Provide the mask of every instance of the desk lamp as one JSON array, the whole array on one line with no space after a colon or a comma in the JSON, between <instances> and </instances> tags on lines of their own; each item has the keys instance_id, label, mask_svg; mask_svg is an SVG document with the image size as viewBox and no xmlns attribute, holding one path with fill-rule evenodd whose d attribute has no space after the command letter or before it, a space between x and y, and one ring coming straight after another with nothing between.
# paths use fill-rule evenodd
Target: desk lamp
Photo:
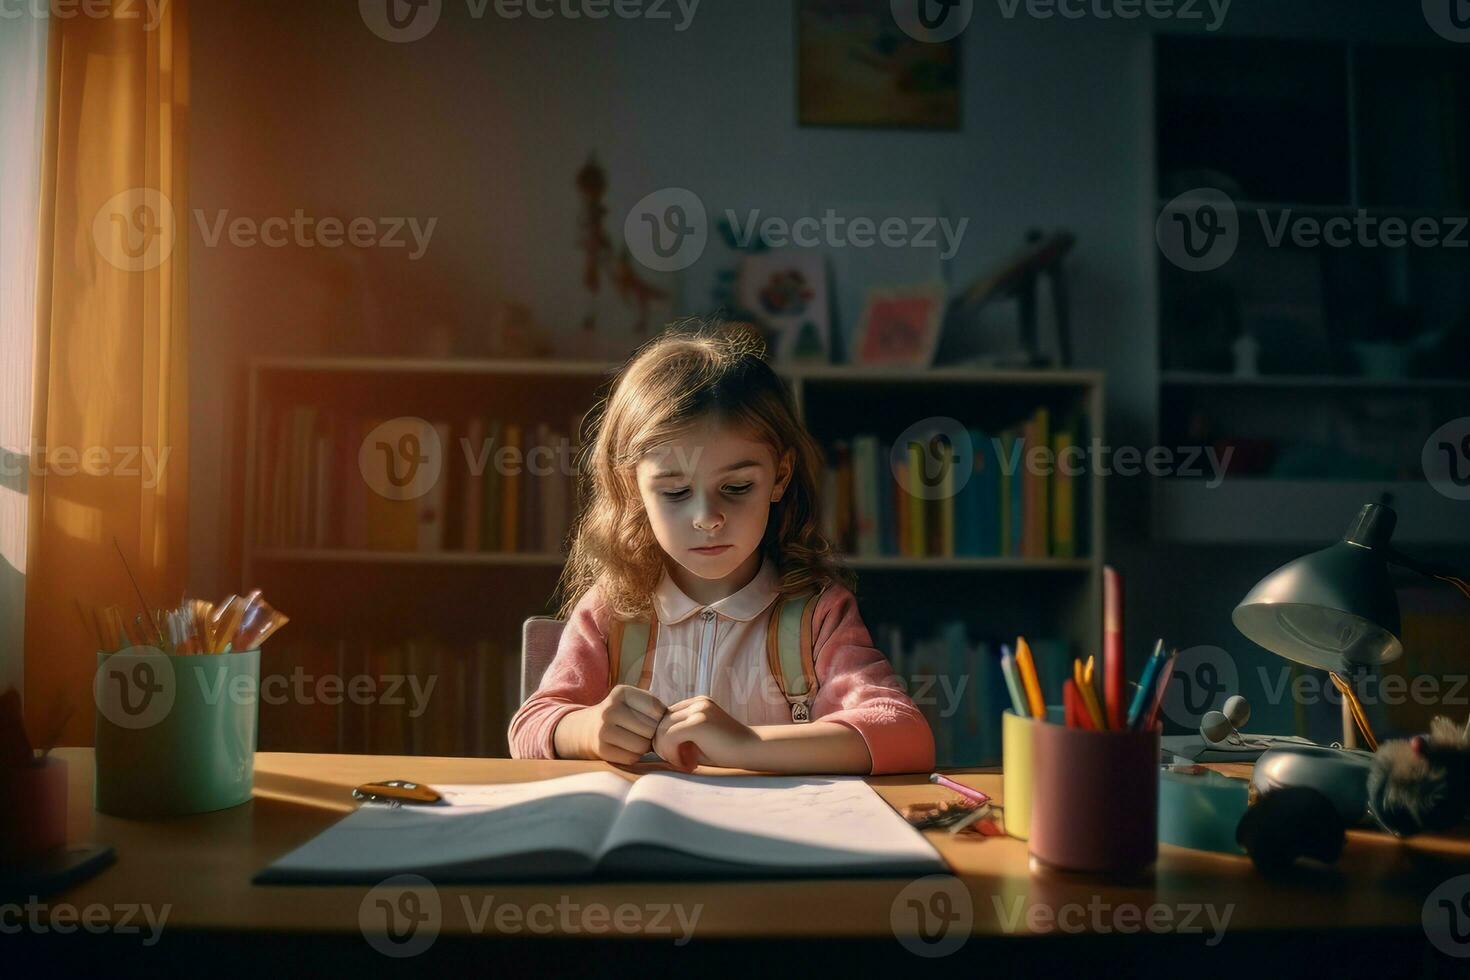
<instances>
[{"instance_id":1,"label":"desk lamp","mask_svg":"<svg viewBox=\"0 0 1470 980\"><path fill-rule=\"evenodd\" d=\"M1399 604L1387 570L1391 564L1452 584L1470 599L1470 585L1438 566L1410 559L1389 544L1397 520L1396 513L1384 504L1365 504L1338 543L1294 560L1273 571L1254 586L1232 612L1233 623L1249 639L1283 658L1327 671L1349 673L1360 667L1376 667L1402 656ZM1344 745L1353 745L1351 713L1344 698Z\"/></svg>"}]
</instances>

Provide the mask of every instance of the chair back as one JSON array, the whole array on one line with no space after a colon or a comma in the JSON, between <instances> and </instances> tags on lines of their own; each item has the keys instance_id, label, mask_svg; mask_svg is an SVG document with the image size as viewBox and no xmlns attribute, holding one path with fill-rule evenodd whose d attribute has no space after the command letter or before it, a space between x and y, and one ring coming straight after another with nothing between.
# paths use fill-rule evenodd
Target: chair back
<instances>
[{"instance_id":1,"label":"chair back","mask_svg":"<svg viewBox=\"0 0 1470 980\"><path fill-rule=\"evenodd\" d=\"M566 624L563 620L545 616L537 616L524 620L521 658L520 699L523 704L539 686L543 675L557 652L561 635Z\"/></svg>"}]
</instances>

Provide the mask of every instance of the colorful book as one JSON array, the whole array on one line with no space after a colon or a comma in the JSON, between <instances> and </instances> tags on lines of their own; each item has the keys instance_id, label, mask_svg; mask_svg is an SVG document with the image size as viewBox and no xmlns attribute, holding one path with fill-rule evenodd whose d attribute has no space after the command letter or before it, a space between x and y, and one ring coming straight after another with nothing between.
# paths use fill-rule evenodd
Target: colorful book
<instances>
[{"instance_id":1,"label":"colorful book","mask_svg":"<svg viewBox=\"0 0 1470 980\"><path fill-rule=\"evenodd\" d=\"M464 474L460 534L461 549L470 552L477 551L481 546L485 473L489 465L489 452L485 436L485 419L479 416L470 418L466 426L462 453L454 454L464 461Z\"/></svg>"},{"instance_id":2,"label":"colorful book","mask_svg":"<svg viewBox=\"0 0 1470 980\"><path fill-rule=\"evenodd\" d=\"M979 515L977 534L978 544L976 554L983 556L997 556L1001 554L1001 500L1002 470L995 440L986 432L979 430L971 430L976 450L977 466L975 496L975 509Z\"/></svg>"},{"instance_id":3,"label":"colorful book","mask_svg":"<svg viewBox=\"0 0 1470 980\"><path fill-rule=\"evenodd\" d=\"M421 552L436 552L444 549L447 518L448 489L451 478L451 461L452 433L448 422L434 422L432 427L441 448L441 455L450 457L442 459L438 478L419 496L415 498L417 531L416 538L417 550ZM420 438L420 444L424 445L432 441L426 428Z\"/></svg>"},{"instance_id":4,"label":"colorful book","mask_svg":"<svg viewBox=\"0 0 1470 980\"><path fill-rule=\"evenodd\" d=\"M851 440L853 485L852 492L853 517L855 525L856 553L860 555L875 555L879 553L878 512L878 446L877 437L873 435L858 435Z\"/></svg>"},{"instance_id":5,"label":"colorful book","mask_svg":"<svg viewBox=\"0 0 1470 980\"><path fill-rule=\"evenodd\" d=\"M890 513L895 529L895 539L897 543L897 555L910 556L913 550L909 539L910 529L908 515L909 502L911 496L907 490L908 459L906 452L893 462L895 485Z\"/></svg>"},{"instance_id":6,"label":"colorful book","mask_svg":"<svg viewBox=\"0 0 1470 980\"><path fill-rule=\"evenodd\" d=\"M877 465L876 483L878 490L878 514L880 553L886 555L896 555L900 553L897 532L897 522L895 518L895 496L897 489L891 463L892 448L890 444L884 443L879 446Z\"/></svg>"},{"instance_id":7,"label":"colorful book","mask_svg":"<svg viewBox=\"0 0 1470 980\"><path fill-rule=\"evenodd\" d=\"M1052 521L1051 554L1059 558L1072 558L1076 556L1074 497L1077 483L1076 476L1071 472L1074 441L1074 434L1069 426L1056 431L1052 438L1052 445L1057 464L1052 480Z\"/></svg>"},{"instance_id":8,"label":"colorful book","mask_svg":"<svg viewBox=\"0 0 1470 980\"><path fill-rule=\"evenodd\" d=\"M522 485L523 467L507 466L501 481L502 492L501 501L500 548L508 553L518 551L520 539L518 521L520 515L519 500ZM504 429L504 444L509 459L516 459L521 446L521 427L515 423L506 423Z\"/></svg>"},{"instance_id":9,"label":"colorful book","mask_svg":"<svg viewBox=\"0 0 1470 980\"><path fill-rule=\"evenodd\" d=\"M936 548L934 553L946 558L953 558L955 554L955 503L958 454L954 447L947 443L940 449L941 457L940 495L936 503L937 528L935 536Z\"/></svg>"},{"instance_id":10,"label":"colorful book","mask_svg":"<svg viewBox=\"0 0 1470 980\"><path fill-rule=\"evenodd\" d=\"M363 458L368 489L365 494L365 528L366 547L377 550L414 551L418 542L418 507L413 499L400 500L387 498L376 488L390 486L398 474L390 474L388 467L395 465L396 459L392 452L381 451L378 447L369 447ZM370 433L379 424L379 420L367 419L362 422L362 437L365 441Z\"/></svg>"},{"instance_id":11,"label":"colorful book","mask_svg":"<svg viewBox=\"0 0 1470 980\"><path fill-rule=\"evenodd\" d=\"M503 428L500 420L494 418L488 422L486 435L488 451L486 457L482 503L481 535L480 548L486 551L500 551L502 529L501 502L504 476L500 473L497 461L500 448Z\"/></svg>"},{"instance_id":12,"label":"colorful book","mask_svg":"<svg viewBox=\"0 0 1470 980\"><path fill-rule=\"evenodd\" d=\"M1039 470L1032 474L1031 492L1028 498L1027 518L1031 526L1032 550L1029 557L1043 558L1050 554L1050 498L1051 474ZM1047 406L1038 406L1033 417L1031 425L1035 442L1030 444L1047 450L1051 450L1050 414Z\"/></svg>"},{"instance_id":13,"label":"colorful book","mask_svg":"<svg viewBox=\"0 0 1470 980\"><path fill-rule=\"evenodd\" d=\"M926 501L922 495L910 493L907 497L907 508L909 557L925 557L927 553ZM916 442L911 442L908 447L908 465L907 472L911 482L916 483L922 480L925 472L922 446Z\"/></svg>"}]
</instances>

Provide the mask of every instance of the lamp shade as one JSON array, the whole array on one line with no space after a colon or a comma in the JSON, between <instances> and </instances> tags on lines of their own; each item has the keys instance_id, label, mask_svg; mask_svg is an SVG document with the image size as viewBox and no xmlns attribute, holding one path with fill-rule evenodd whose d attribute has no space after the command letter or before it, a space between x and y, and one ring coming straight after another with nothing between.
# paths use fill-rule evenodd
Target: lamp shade
<instances>
[{"instance_id":1,"label":"lamp shade","mask_svg":"<svg viewBox=\"0 0 1470 980\"><path fill-rule=\"evenodd\" d=\"M1233 623L1246 637L1280 656L1316 668L1335 671L1358 665L1372 666L1392 661L1402 654L1399 606L1387 568L1387 539L1393 527L1393 512L1376 505L1367 505L1344 539L1329 547L1294 560L1273 571L1253 587L1232 613Z\"/></svg>"}]
</instances>

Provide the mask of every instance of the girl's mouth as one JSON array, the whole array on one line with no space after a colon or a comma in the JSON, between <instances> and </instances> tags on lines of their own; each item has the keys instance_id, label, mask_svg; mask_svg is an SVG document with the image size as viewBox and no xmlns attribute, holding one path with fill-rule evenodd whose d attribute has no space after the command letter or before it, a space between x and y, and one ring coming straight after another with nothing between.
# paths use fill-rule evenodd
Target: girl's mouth
<instances>
[{"instance_id":1,"label":"girl's mouth","mask_svg":"<svg viewBox=\"0 0 1470 980\"><path fill-rule=\"evenodd\" d=\"M690 550L697 552L697 553L711 555L718 554L732 547L731 545L715 545L717 546L697 547Z\"/></svg>"}]
</instances>

